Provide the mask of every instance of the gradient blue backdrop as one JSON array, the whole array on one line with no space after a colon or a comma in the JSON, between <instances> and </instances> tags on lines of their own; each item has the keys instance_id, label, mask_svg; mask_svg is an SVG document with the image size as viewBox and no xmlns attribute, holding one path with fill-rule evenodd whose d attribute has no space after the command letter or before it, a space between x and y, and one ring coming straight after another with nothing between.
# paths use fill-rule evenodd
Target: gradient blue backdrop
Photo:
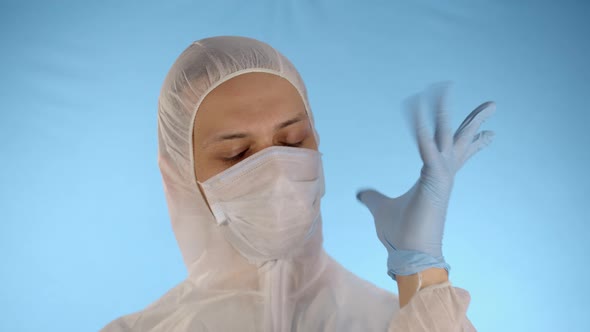
<instances>
[{"instance_id":1,"label":"gradient blue backdrop","mask_svg":"<svg viewBox=\"0 0 590 332\"><path fill-rule=\"evenodd\" d=\"M422 162L399 107L404 98L439 80L455 81L450 98L452 122L455 129L471 110L485 100L497 101L497 112L482 128L496 131L495 142L472 158L458 174L448 213L443 251L451 267L451 282L471 292L470 319L480 331L587 331L590 287L588 282L589 218L584 208L589 198L588 100L590 89L589 2L577 1L439 1L234 1L171 1L154 4L143 1L36 1L3 1L0 6L0 96L0 331L95 331L118 316L142 309L184 278L185 270L170 225L157 162L156 102L164 76L180 52L194 40L215 35L246 35L270 43L293 61L306 81L319 132L326 171L327 191L323 204L326 250L349 269L384 288L397 292L396 284L386 274L386 252L377 238L369 211L354 199L358 187L373 186L392 196L404 193L417 178Z\"/></svg>"}]
</instances>

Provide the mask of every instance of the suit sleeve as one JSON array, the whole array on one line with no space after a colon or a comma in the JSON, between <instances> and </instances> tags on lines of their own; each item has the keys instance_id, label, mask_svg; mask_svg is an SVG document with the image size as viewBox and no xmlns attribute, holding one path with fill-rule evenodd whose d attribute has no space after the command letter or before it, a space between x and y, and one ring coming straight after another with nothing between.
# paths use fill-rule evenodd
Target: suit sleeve
<instances>
[{"instance_id":1,"label":"suit sleeve","mask_svg":"<svg viewBox=\"0 0 590 332\"><path fill-rule=\"evenodd\" d=\"M426 287L415 293L409 303L399 310L392 319L388 331L392 332L475 332L477 331L466 316L466 312L471 299L469 292L461 288L453 287L449 280L442 283Z\"/></svg>"}]
</instances>

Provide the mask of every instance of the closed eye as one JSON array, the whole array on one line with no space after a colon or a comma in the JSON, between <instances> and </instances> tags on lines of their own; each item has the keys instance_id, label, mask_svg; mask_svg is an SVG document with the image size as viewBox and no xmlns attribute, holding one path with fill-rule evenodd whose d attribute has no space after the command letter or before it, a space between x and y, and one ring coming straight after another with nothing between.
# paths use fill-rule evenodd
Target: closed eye
<instances>
[{"instance_id":1,"label":"closed eye","mask_svg":"<svg viewBox=\"0 0 590 332\"><path fill-rule=\"evenodd\" d=\"M250 149L245 149L247 150L244 150L238 154L234 156L227 158L222 158L223 161L229 163L236 162L243 158L245 155L249 150ZM285 146L295 147L299 147L304 144L304 140L303 140L296 143L290 143L292 144L284 143Z\"/></svg>"},{"instance_id":2,"label":"closed eye","mask_svg":"<svg viewBox=\"0 0 590 332\"><path fill-rule=\"evenodd\" d=\"M246 153L249 149L247 149L232 157L227 158L223 158L221 159L225 162L234 162L242 158Z\"/></svg>"},{"instance_id":3,"label":"closed eye","mask_svg":"<svg viewBox=\"0 0 590 332\"><path fill-rule=\"evenodd\" d=\"M302 145L304 141L303 140L296 143L292 143L292 144L285 143L286 146L297 147L301 146Z\"/></svg>"}]
</instances>

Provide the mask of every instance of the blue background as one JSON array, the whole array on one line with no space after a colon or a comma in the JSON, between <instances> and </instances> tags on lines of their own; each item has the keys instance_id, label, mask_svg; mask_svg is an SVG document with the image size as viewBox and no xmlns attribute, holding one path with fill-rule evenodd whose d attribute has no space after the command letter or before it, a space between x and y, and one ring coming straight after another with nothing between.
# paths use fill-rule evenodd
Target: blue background
<instances>
[{"instance_id":1,"label":"blue background","mask_svg":"<svg viewBox=\"0 0 590 332\"><path fill-rule=\"evenodd\" d=\"M268 42L292 60L306 81L324 156L327 191L322 207L327 251L349 269L382 287L398 292L395 282L386 275L386 252L377 238L369 211L354 199L359 187L372 186L391 196L403 194L416 180L422 163L401 111L402 99L436 81L453 80L449 104L454 128L481 102L495 100L498 112L481 127L497 132L493 143L470 159L458 174L448 212L443 251L451 267L452 284L469 290L473 298L467 314L479 331L585 331L588 325L585 318L590 310L588 273L590 221L584 207L590 198L588 111L590 42L590 5L583 1L387 1L233 1L114 1L88 2L74 1L2 2L0 6L0 98L0 331L96 331L118 316L142 309L184 278L185 270L169 222L157 160L156 102L163 79L175 59L192 41L214 35L245 35Z\"/></svg>"}]
</instances>

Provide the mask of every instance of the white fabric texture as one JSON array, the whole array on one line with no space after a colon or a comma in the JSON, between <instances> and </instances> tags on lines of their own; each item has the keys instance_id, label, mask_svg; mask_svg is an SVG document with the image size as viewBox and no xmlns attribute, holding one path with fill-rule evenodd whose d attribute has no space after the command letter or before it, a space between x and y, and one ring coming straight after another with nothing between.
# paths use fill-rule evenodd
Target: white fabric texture
<instances>
[{"instance_id":1,"label":"white fabric texture","mask_svg":"<svg viewBox=\"0 0 590 332\"><path fill-rule=\"evenodd\" d=\"M188 272L187 278L143 310L116 319L103 328L104 332L127 331L264 331L268 332L303 331L476 331L465 314L471 298L466 290L453 286L450 282L429 286L417 292L406 306L399 308L398 296L356 276L342 266L324 251L323 245L321 213L303 249L291 257L251 262L232 245L222 230L227 224L218 224L198 189L194 171L192 141L193 127L196 111L206 95L217 86L235 76L249 72L266 72L285 78L298 89L313 127L313 118L302 78L288 59L269 45L251 38L234 36L217 36L196 41L183 51L170 70L164 82L159 99L158 120L158 164L160 168L172 226ZM314 134L319 146L319 137L314 128Z\"/></svg>"}]
</instances>

